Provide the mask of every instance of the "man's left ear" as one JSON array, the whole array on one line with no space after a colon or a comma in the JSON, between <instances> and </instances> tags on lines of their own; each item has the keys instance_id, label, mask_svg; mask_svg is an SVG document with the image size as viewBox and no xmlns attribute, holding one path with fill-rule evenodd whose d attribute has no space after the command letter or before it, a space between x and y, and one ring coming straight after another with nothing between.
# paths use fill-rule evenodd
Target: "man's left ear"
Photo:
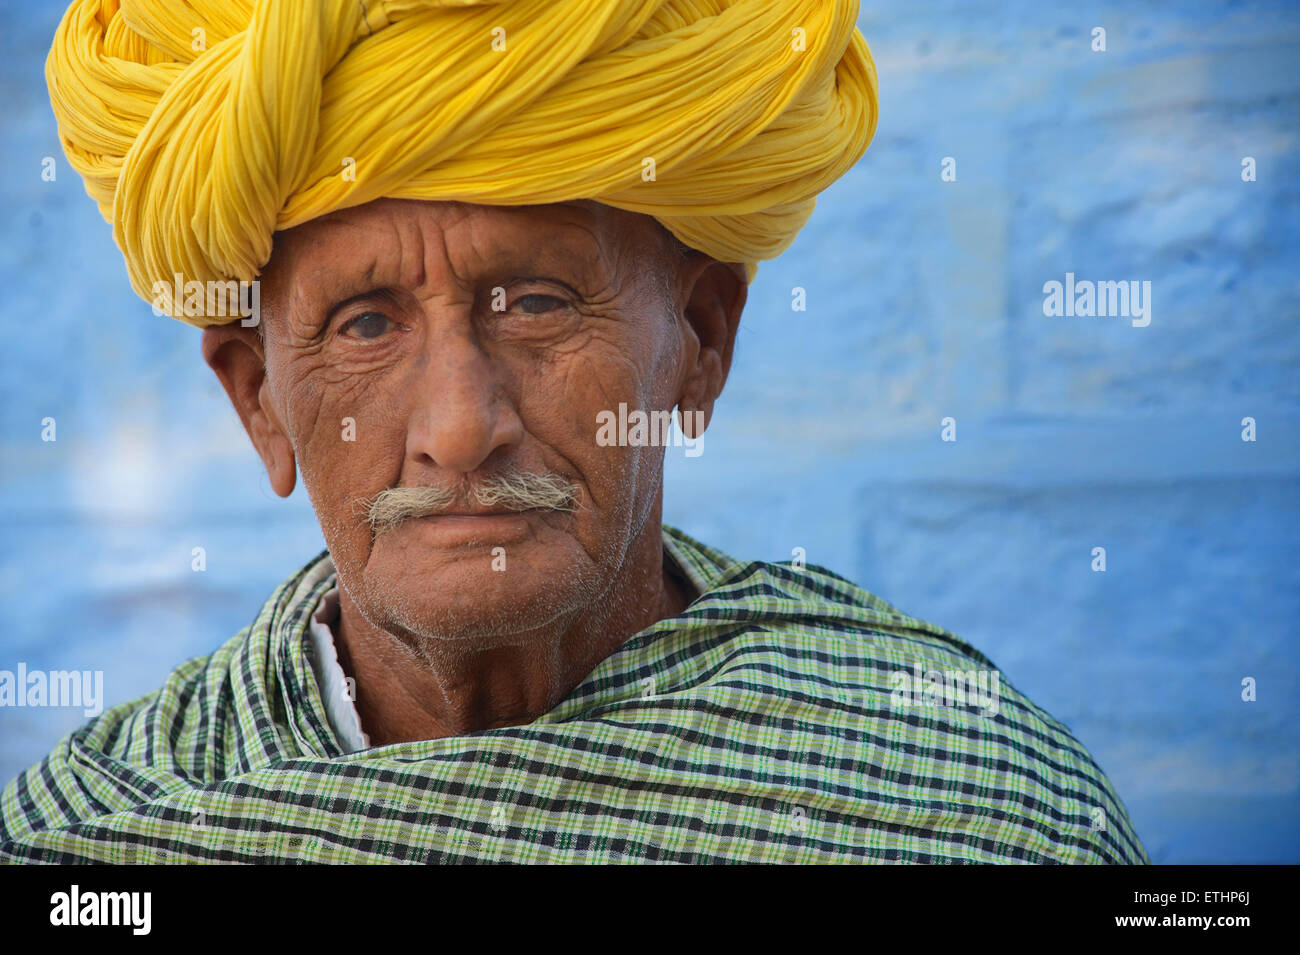
<instances>
[{"instance_id":1,"label":"man's left ear","mask_svg":"<svg viewBox=\"0 0 1300 955\"><path fill-rule=\"evenodd\" d=\"M702 430L708 427L715 401L721 393L729 372L738 326L747 297L748 288L743 267L735 263L722 263L704 255L687 265L687 278L691 283L684 311L687 338L682 381L677 400L682 416L683 431L690 437L698 437L688 412L702 412Z\"/></svg>"}]
</instances>

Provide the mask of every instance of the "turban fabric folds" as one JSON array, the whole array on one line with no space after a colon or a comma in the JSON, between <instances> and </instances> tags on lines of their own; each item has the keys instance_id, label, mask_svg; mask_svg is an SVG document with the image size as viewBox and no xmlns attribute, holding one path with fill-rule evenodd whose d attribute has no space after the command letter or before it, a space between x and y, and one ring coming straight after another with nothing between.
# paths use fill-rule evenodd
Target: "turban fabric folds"
<instances>
[{"instance_id":1,"label":"turban fabric folds","mask_svg":"<svg viewBox=\"0 0 1300 955\"><path fill-rule=\"evenodd\" d=\"M268 262L274 232L382 197L518 206L585 199L654 217L683 243L722 261L743 263L751 281L759 262L786 250L813 211L816 196L860 159L876 129L878 84L871 56L856 26L857 0L141 0L75 0L58 28L45 70L63 148L112 227L136 293L153 301L155 282L253 280ZM198 327L231 320L187 315L176 302L166 311Z\"/></svg>"}]
</instances>

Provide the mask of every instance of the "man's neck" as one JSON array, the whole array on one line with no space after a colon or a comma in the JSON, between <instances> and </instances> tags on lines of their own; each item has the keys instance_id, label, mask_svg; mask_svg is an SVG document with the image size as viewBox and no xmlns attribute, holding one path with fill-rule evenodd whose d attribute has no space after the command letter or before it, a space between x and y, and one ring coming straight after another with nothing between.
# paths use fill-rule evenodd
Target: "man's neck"
<instances>
[{"instance_id":1,"label":"man's neck","mask_svg":"<svg viewBox=\"0 0 1300 955\"><path fill-rule=\"evenodd\" d=\"M419 655L400 639L368 622L340 585L340 613L335 636L341 667L356 680L356 705L363 727L374 746L460 735L489 728L528 724L557 705L602 661L635 634L658 621L681 613L689 603L688 585L666 570L660 525L657 518L647 522L615 584L580 615L519 636L518 643L484 650L462 650L455 644L425 642Z\"/></svg>"}]
</instances>

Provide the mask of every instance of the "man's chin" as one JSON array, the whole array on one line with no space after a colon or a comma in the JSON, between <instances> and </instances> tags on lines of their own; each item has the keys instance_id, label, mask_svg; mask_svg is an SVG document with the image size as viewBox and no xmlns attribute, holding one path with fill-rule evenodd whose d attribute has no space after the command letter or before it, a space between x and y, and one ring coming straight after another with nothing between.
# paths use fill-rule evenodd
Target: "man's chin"
<instances>
[{"instance_id":1,"label":"man's chin","mask_svg":"<svg viewBox=\"0 0 1300 955\"><path fill-rule=\"evenodd\" d=\"M521 646L532 642L552 628L580 615L590 604L589 600L564 600L562 591L545 587L532 594L514 594L507 600L494 600L491 595L467 595L467 599L429 601L421 599L402 604L388 602L376 608L370 622L410 644L423 644L431 650L440 645L448 649L481 650L507 646Z\"/></svg>"},{"instance_id":2,"label":"man's chin","mask_svg":"<svg viewBox=\"0 0 1300 955\"><path fill-rule=\"evenodd\" d=\"M568 540L546 541L524 538L516 544L466 541L450 547L434 547L415 551L407 544L388 553L378 540L364 572L364 595L358 607L370 623L403 638L488 647L527 643L531 633L583 614L601 592L597 569L573 537L559 535Z\"/></svg>"}]
</instances>

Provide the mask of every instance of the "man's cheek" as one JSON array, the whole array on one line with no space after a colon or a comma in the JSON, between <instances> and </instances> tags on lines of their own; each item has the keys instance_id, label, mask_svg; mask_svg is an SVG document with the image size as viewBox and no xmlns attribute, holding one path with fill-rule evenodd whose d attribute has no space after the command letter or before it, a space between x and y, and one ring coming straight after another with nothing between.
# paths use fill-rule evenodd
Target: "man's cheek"
<instances>
[{"instance_id":1,"label":"man's cheek","mask_svg":"<svg viewBox=\"0 0 1300 955\"><path fill-rule=\"evenodd\" d=\"M364 376L331 376L339 380L328 380L327 369L317 369L304 379L291 395L291 406L305 445L314 449L323 448L327 453L337 451L345 452L369 442L376 432L370 422L376 419L392 421L391 416L378 406L377 396L383 393L374 387L368 388Z\"/></svg>"},{"instance_id":2,"label":"man's cheek","mask_svg":"<svg viewBox=\"0 0 1300 955\"><path fill-rule=\"evenodd\" d=\"M589 447L606 447L609 431L604 426L613 414L617 419L621 409L644 409L653 394L641 370L625 355L619 354L603 360L599 355L593 356L578 367L568 369L562 380L561 402L569 415L569 427L572 433L580 436Z\"/></svg>"},{"instance_id":3,"label":"man's cheek","mask_svg":"<svg viewBox=\"0 0 1300 955\"><path fill-rule=\"evenodd\" d=\"M320 404L310 418L310 429L301 446L299 466L319 517L330 522L334 528L368 535L370 530L359 502L399 483L404 453L404 435L393 419L376 416L376 408L349 401L330 400Z\"/></svg>"}]
</instances>

